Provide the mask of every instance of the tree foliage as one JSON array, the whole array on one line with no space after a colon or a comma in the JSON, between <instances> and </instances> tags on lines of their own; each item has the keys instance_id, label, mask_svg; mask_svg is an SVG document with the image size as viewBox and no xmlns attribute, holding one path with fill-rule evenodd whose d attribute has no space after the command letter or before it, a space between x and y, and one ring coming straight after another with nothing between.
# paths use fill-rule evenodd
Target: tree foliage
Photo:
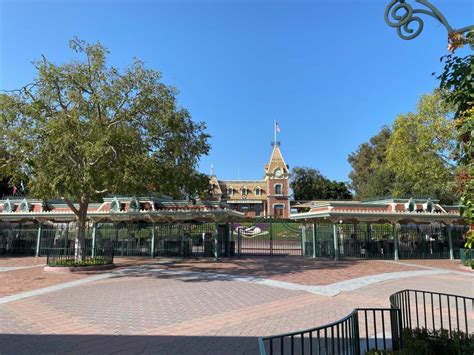
<instances>
[{"instance_id":1,"label":"tree foliage","mask_svg":"<svg viewBox=\"0 0 474 355\"><path fill-rule=\"evenodd\" d=\"M292 169L290 185L293 190L295 200L305 200L328 199L340 200L341 199L351 199L352 195L345 183L330 180L325 177L316 169L305 167L296 167Z\"/></svg>"},{"instance_id":2,"label":"tree foliage","mask_svg":"<svg viewBox=\"0 0 474 355\"><path fill-rule=\"evenodd\" d=\"M352 167L349 177L351 179L350 186L355 192L359 199L374 197L381 197L391 195L393 187L394 174L387 168L386 159L386 154L388 143L392 135L390 127L384 126L378 134L370 138L369 142L364 143L359 146L356 152L350 154L348 160Z\"/></svg>"},{"instance_id":3,"label":"tree foliage","mask_svg":"<svg viewBox=\"0 0 474 355\"><path fill-rule=\"evenodd\" d=\"M135 60L132 65L122 70L106 64L107 49L99 43L91 44L75 39L70 42L70 46L80 58L58 66L44 57L34 63L37 73L35 81L21 89L0 96L0 110L3 142L7 153L0 162L1 174L11 177L13 184L23 180L32 194L42 198L62 197L74 212L79 223L79 255L83 246L83 237L88 204L107 193L134 194L149 192L163 193L176 197L189 197L205 189L208 183L195 169L200 156L209 150L204 124L193 122L188 111L177 106L175 89L161 82L161 74L157 71L145 68L142 62Z\"/></svg>"},{"instance_id":4,"label":"tree foliage","mask_svg":"<svg viewBox=\"0 0 474 355\"><path fill-rule=\"evenodd\" d=\"M464 217L471 228L468 234L468 241L465 245L470 248L474 245L474 208L474 106L474 55L468 55L464 57L459 57L451 54L441 58L445 65L442 74L437 77L440 79L440 87L445 91L445 100L456 107L456 111L454 116L454 120L456 131L457 148L455 157L459 164L457 172L457 185L461 195L461 212ZM465 44L470 44L472 49L474 41L474 31L470 30L465 37L461 34L457 34L454 41L451 40L450 47L451 52L455 52L457 48L461 47Z\"/></svg>"},{"instance_id":5,"label":"tree foliage","mask_svg":"<svg viewBox=\"0 0 474 355\"><path fill-rule=\"evenodd\" d=\"M454 173L455 165L453 159L453 154L455 145L453 121L448 118L452 112L449 106L445 104L439 92L436 92L432 95L424 95L420 98L417 108L417 112L398 115L393 124L393 133L387 148L387 168L394 173L394 182L391 194L395 197L418 196L435 196L445 203L457 202L458 198L454 190Z\"/></svg>"},{"instance_id":6,"label":"tree foliage","mask_svg":"<svg viewBox=\"0 0 474 355\"><path fill-rule=\"evenodd\" d=\"M451 105L444 103L441 91L433 94L424 95L420 98L416 112L398 115L391 127L385 127L367 143L361 144L356 152L349 155L348 160L352 167L350 175L351 185L359 198L365 198L386 196L399 197L429 196L438 198L444 203L452 203L457 201L457 195L453 182L455 163L453 159L454 147L454 129L453 124L449 117L452 112Z\"/></svg>"}]
</instances>

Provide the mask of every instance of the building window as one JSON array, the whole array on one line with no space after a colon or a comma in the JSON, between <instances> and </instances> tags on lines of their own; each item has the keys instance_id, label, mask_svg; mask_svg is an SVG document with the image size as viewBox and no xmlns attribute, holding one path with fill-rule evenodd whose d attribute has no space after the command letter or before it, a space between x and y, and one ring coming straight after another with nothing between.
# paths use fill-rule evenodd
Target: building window
<instances>
[{"instance_id":1,"label":"building window","mask_svg":"<svg viewBox=\"0 0 474 355\"><path fill-rule=\"evenodd\" d=\"M247 188L246 187L242 187L240 191L241 193L241 195L247 195Z\"/></svg>"},{"instance_id":2,"label":"building window","mask_svg":"<svg viewBox=\"0 0 474 355\"><path fill-rule=\"evenodd\" d=\"M227 188L227 194L228 196L232 196L233 194L233 189L234 188L231 187Z\"/></svg>"},{"instance_id":3,"label":"building window","mask_svg":"<svg viewBox=\"0 0 474 355\"><path fill-rule=\"evenodd\" d=\"M278 195L282 195L282 185L280 184L276 184L275 187L275 194Z\"/></svg>"},{"instance_id":4,"label":"building window","mask_svg":"<svg viewBox=\"0 0 474 355\"><path fill-rule=\"evenodd\" d=\"M256 216L260 216L261 210L260 206L258 205L256 205L255 208L255 214Z\"/></svg>"},{"instance_id":5,"label":"building window","mask_svg":"<svg viewBox=\"0 0 474 355\"><path fill-rule=\"evenodd\" d=\"M261 194L261 188L259 187L258 186L255 190L255 194L256 196L260 196Z\"/></svg>"}]
</instances>

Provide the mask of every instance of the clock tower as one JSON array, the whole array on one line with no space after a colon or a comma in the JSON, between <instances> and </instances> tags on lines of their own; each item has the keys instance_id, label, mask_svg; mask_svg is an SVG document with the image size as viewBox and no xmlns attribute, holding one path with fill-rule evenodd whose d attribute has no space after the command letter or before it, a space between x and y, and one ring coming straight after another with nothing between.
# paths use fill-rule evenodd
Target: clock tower
<instances>
[{"instance_id":1,"label":"clock tower","mask_svg":"<svg viewBox=\"0 0 474 355\"><path fill-rule=\"evenodd\" d=\"M290 204L289 181L289 167L284 160L278 142L274 142L269 164L264 166L266 187L267 191L267 215L276 218L288 218L290 214Z\"/></svg>"}]
</instances>

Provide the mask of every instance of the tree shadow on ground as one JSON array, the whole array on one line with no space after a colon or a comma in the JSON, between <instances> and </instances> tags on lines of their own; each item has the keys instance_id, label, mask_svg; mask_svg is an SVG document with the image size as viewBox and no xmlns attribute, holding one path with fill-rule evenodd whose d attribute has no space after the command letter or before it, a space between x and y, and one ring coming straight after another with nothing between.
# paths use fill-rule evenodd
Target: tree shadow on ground
<instances>
[{"instance_id":1,"label":"tree shadow on ground","mask_svg":"<svg viewBox=\"0 0 474 355\"><path fill-rule=\"evenodd\" d=\"M150 277L164 279L178 279L185 282L234 281L240 277L246 278L247 280L290 276L297 275L307 272L329 272L337 270L342 270L372 263L374 261L348 259L339 261L288 256L289 257L242 257L224 258L217 260L210 258L203 258L149 259L149 262L129 263L119 263L120 267L126 267L126 270L117 270L115 277Z\"/></svg>"}]
</instances>

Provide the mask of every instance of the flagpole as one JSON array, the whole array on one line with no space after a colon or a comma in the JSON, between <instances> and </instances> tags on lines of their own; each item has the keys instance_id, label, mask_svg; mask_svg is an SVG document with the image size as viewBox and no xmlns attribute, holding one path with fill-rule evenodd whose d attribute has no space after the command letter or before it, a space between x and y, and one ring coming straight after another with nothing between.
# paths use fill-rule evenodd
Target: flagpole
<instances>
[{"instance_id":1,"label":"flagpole","mask_svg":"<svg viewBox=\"0 0 474 355\"><path fill-rule=\"evenodd\" d=\"M274 145L276 145L277 137L276 139L277 134L276 129L276 120L274 120Z\"/></svg>"}]
</instances>

